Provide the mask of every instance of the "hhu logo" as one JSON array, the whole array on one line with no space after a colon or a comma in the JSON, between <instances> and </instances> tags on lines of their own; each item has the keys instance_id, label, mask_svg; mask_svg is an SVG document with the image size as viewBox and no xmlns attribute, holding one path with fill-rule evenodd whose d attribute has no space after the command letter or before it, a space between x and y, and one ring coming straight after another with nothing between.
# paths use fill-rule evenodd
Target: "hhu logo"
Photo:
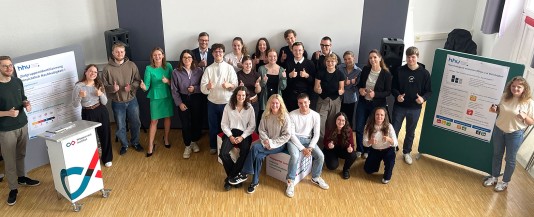
<instances>
[{"instance_id":1,"label":"hhu logo","mask_svg":"<svg viewBox=\"0 0 534 217\"><path fill-rule=\"evenodd\" d=\"M449 57L449 62L453 63L460 64L461 61L454 58Z\"/></svg>"},{"instance_id":2,"label":"hhu logo","mask_svg":"<svg viewBox=\"0 0 534 217\"><path fill-rule=\"evenodd\" d=\"M20 71L29 69L32 67L29 65L19 65L21 66L17 66L17 71Z\"/></svg>"}]
</instances>

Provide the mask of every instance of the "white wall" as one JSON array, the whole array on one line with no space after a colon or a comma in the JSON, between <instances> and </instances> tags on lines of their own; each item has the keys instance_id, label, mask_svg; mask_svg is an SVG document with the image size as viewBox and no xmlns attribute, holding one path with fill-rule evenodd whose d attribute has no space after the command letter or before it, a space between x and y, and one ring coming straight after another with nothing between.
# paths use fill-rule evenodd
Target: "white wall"
<instances>
[{"instance_id":1,"label":"white wall","mask_svg":"<svg viewBox=\"0 0 534 217\"><path fill-rule=\"evenodd\" d=\"M221 1L215 0L206 0L202 2L205 8L198 8L198 1L184 1L162 0L162 10L165 44L167 52L166 56L168 60L177 60L181 51L198 47L197 37L199 33L204 31L210 33L210 46L214 43L224 43L227 52L232 52L231 41L236 36L242 37L249 51L253 52L258 38L265 37L269 40L271 47L278 51L281 47L287 45L283 37L283 32L290 28L297 32L298 41L303 41L310 56L313 51L319 50L320 39L324 36L332 37L333 50L341 56L345 50L351 50L358 54L360 39L360 33L363 11L363 0L340 0L333 2L329 2L318 0L295 0L291 1L281 0L260 1L248 0Z\"/></svg>"},{"instance_id":2,"label":"white wall","mask_svg":"<svg viewBox=\"0 0 534 217\"><path fill-rule=\"evenodd\" d=\"M477 1L473 0L450 0L446 1L436 0L410 0L410 6L413 10L413 17L415 41L415 46L419 48L420 53L419 62L425 64L427 69L431 71L433 63L435 49L439 48L443 48L446 40L447 34L455 28L462 28L471 31L473 28L474 12L477 6Z\"/></svg>"},{"instance_id":3,"label":"white wall","mask_svg":"<svg viewBox=\"0 0 534 217\"><path fill-rule=\"evenodd\" d=\"M2 0L0 7L2 10L0 13L5 21L2 24L2 32L0 35L0 55L7 55L15 57L74 44L82 44L84 51L85 63L103 63L107 62L104 35L104 31L118 27L118 22L116 4L115 0L42 0L38 1L32 0Z\"/></svg>"}]
</instances>

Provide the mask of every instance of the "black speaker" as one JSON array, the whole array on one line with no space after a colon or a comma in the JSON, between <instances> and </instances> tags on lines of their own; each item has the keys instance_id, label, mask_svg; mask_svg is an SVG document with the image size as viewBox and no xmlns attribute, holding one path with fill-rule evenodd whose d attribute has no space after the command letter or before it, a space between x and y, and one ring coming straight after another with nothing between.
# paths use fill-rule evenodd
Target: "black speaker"
<instances>
[{"instance_id":1,"label":"black speaker","mask_svg":"<svg viewBox=\"0 0 534 217\"><path fill-rule=\"evenodd\" d=\"M383 38L381 44L381 52L380 50L383 60L384 58L385 63L390 70L391 72L396 71L397 68L402 65L402 60L404 49L404 43L402 39L394 38Z\"/></svg>"},{"instance_id":2,"label":"black speaker","mask_svg":"<svg viewBox=\"0 0 534 217\"><path fill-rule=\"evenodd\" d=\"M106 45L107 55L108 58L112 57L112 47L114 43L120 42L124 44L125 44L125 50L126 54L125 54L131 61L131 51L130 46L129 31L121 28L117 28L117 29L108 30L104 32Z\"/></svg>"}]
</instances>

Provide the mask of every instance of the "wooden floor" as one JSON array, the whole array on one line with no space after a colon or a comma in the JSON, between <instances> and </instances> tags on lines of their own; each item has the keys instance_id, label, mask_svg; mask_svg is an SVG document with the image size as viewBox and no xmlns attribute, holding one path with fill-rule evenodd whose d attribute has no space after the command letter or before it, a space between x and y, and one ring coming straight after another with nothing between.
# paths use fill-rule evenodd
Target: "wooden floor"
<instances>
[{"instance_id":1,"label":"wooden floor","mask_svg":"<svg viewBox=\"0 0 534 217\"><path fill-rule=\"evenodd\" d=\"M181 130L172 130L172 149L164 149L160 140L153 157L145 158L144 153L139 153L131 149L123 156L118 155L119 143L114 144L114 159L112 168L103 168L104 186L113 190L108 198L103 198L99 192L80 200L84 205L79 213L73 212L70 203L65 199L58 200L54 187L49 164L29 172L29 176L41 180L41 185L37 187L20 187L18 200L15 206L9 206L4 202L8 194L6 181L0 183L0 212L2 216L202 216L269 216L345 216L349 215L386 216L534 216L534 180L527 174L522 166L518 165L507 191L499 193L482 186L483 173L426 155L410 166L404 163L399 153L391 181L388 185L381 184L382 170L376 175L366 175L363 170L363 159L358 159L351 169L351 178L345 181L340 177L341 167L334 171L323 170L322 176L330 186L330 190L323 190L311 183L309 176L297 185L294 199L285 196L285 183L265 175L265 169L260 177L260 184L254 194L246 194L245 188L233 189L227 193L223 188L224 171L222 165L217 162L215 155L209 155L207 133L200 141L201 152L192 154L191 158L187 160L182 158L184 147L181 141ZM142 133L141 141L145 147L147 143L147 134ZM162 138L161 129L156 138Z\"/></svg>"}]
</instances>

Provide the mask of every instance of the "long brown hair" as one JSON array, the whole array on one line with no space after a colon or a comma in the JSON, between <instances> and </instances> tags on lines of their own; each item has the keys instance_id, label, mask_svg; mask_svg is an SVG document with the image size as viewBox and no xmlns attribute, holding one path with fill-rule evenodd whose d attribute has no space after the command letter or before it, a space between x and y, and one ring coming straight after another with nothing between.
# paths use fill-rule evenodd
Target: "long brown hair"
<instances>
[{"instance_id":1,"label":"long brown hair","mask_svg":"<svg viewBox=\"0 0 534 217\"><path fill-rule=\"evenodd\" d=\"M98 67L94 64L90 64L86 66L84 70L82 79L77 82L76 81L76 85L78 83L87 81L87 77L85 73L87 72L89 68L94 67L98 70ZM99 77L99 75L97 75L97 76L94 80L94 85L96 89L99 89L103 87L103 84Z\"/></svg>"},{"instance_id":2,"label":"long brown hair","mask_svg":"<svg viewBox=\"0 0 534 217\"><path fill-rule=\"evenodd\" d=\"M166 66L166 61L165 54L162 48L158 47L156 47L152 49L150 56L150 65L154 68L156 68L154 58L153 60L153 55L155 51L159 51L161 52L163 56L162 61L162 66L160 66L164 69L166 69L167 65Z\"/></svg>"},{"instance_id":3,"label":"long brown hair","mask_svg":"<svg viewBox=\"0 0 534 217\"><path fill-rule=\"evenodd\" d=\"M196 62L195 56L191 50L187 49L186 49L182 51L180 55L177 69L181 71L184 66L183 62L183 58L184 54L188 54L192 56L193 60L191 64L191 70L195 69L197 67Z\"/></svg>"},{"instance_id":4,"label":"long brown hair","mask_svg":"<svg viewBox=\"0 0 534 217\"><path fill-rule=\"evenodd\" d=\"M519 102L523 103L531 99L531 90L529 85L525 78L524 78L521 76L515 76L517 77L513 77L506 85L504 92L504 97L505 101L508 101L513 98L513 95L511 91L511 86L513 82L518 81L519 81L519 85L523 86L524 87L524 91L523 92L519 98Z\"/></svg>"},{"instance_id":5,"label":"long brown hair","mask_svg":"<svg viewBox=\"0 0 534 217\"><path fill-rule=\"evenodd\" d=\"M240 91L244 91L246 96L245 95L245 100L243 103L243 108L246 110L248 110L249 106L249 99L247 91L247 88L244 86L238 86L233 92L233 93L231 96L229 103L231 109L234 110L236 109L237 103L237 93Z\"/></svg>"},{"instance_id":6,"label":"long brown hair","mask_svg":"<svg viewBox=\"0 0 534 217\"><path fill-rule=\"evenodd\" d=\"M373 53L374 53L381 59L380 62L380 67L384 70L388 72L389 72L389 68L387 67L383 58L379 51L376 49L374 49L369 52L369 55ZM371 62L370 64L370 60L368 60L367 66L372 67Z\"/></svg>"},{"instance_id":7,"label":"long brown hair","mask_svg":"<svg viewBox=\"0 0 534 217\"><path fill-rule=\"evenodd\" d=\"M385 114L384 120L379 130L380 130L385 137L389 134L389 124L390 126L388 114L386 108L382 107L376 107L369 116L368 118L365 126L364 133L367 133L368 138L370 139L375 132L376 134L375 123L376 125L375 119L375 115L378 110L383 110Z\"/></svg>"},{"instance_id":8,"label":"long brown hair","mask_svg":"<svg viewBox=\"0 0 534 217\"><path fill-rule=\"evenodd\" d=\"M348 146L349 144L348 143L349 139L352 135L352 129L351 129L349 121L345 113L341 112L340 112L335 115L334 121L335 120L337 120L338 117L343 116L345 119L345 124L341 129L339 132L335 121L334 122L334 126L331 126L331 131L330 135L327 135L329 140L337 142L337 138L338 134L341 134L341 142L343 146Z\"/></svg>"}]
</instances>

